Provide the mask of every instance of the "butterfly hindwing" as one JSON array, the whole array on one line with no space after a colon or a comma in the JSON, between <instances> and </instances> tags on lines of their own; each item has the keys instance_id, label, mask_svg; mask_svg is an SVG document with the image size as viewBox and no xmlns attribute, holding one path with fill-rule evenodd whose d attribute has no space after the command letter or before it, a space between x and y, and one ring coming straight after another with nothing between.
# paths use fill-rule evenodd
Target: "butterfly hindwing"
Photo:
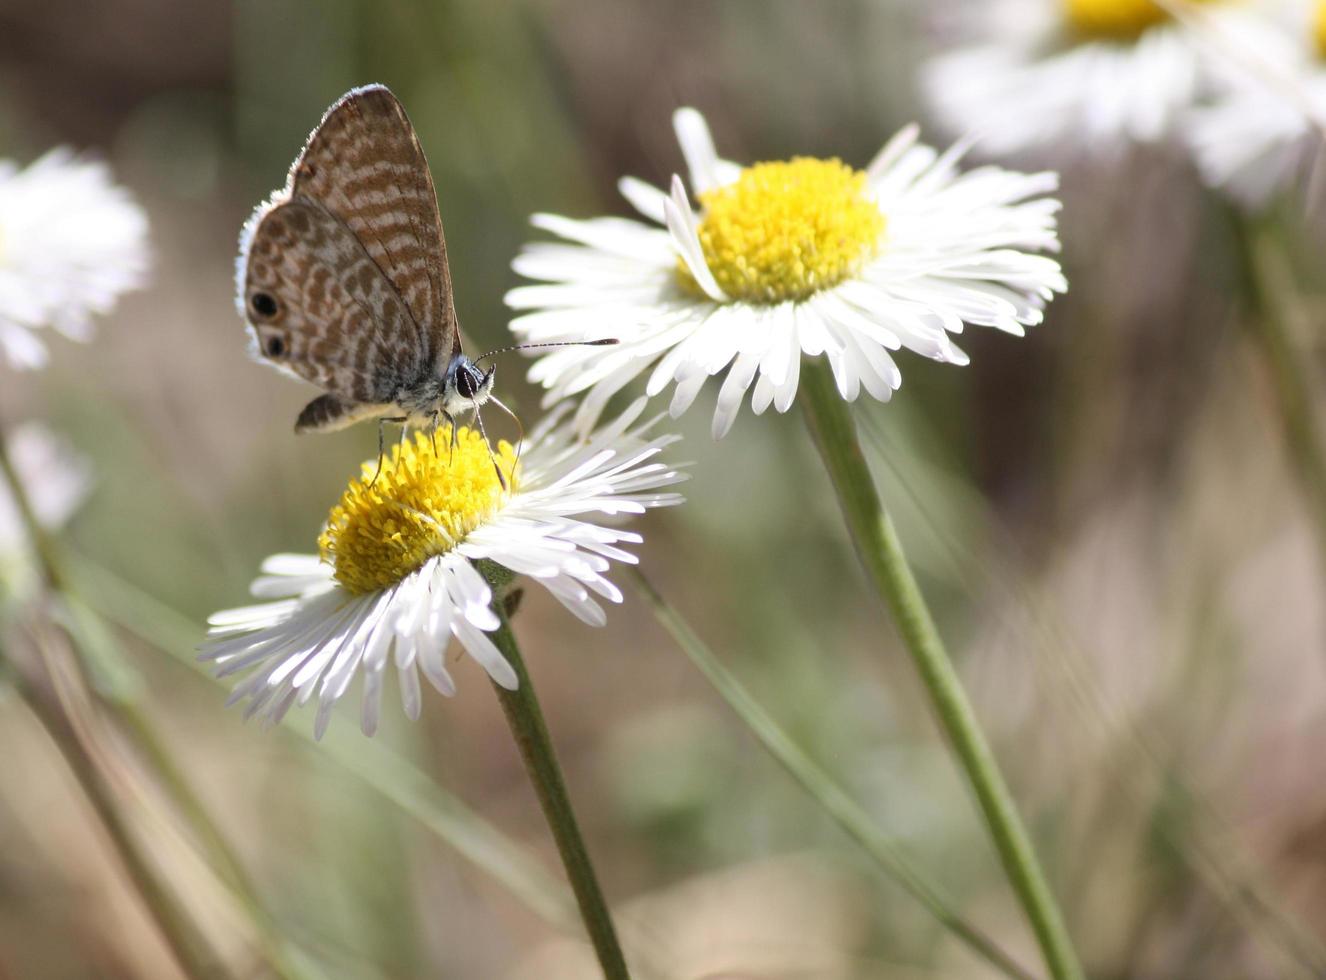
<instances>
[{"instance_id":1,"label":"butterfly hindwing","mask_svg":"<svg viewBox=\"0 0 1326 980\"><path fill-rule=\"evenodd\" d=\"M431 174L416 133L398 99L384 86L372 85L351 91L329 109L292 168L287 190L292 199L311 198L346 225L404 301L419 331L424 359L445 366L460 349L444 238Z\"/></svg>"},{"instance_id":2,"label":"butterfly hindwing","mask_svg":"<svg viewBox=\"0 0 1326 980\"><path fill-rule=\"evenodd\" d=\"M399 390L428 369L419 330L400 295L345 224L315 203L299 199L277 203L258 215L242 257L244 285L241 299L261 357L315 384L343 402L369 406L391 404Z\"/></svg>"}]
</instances>

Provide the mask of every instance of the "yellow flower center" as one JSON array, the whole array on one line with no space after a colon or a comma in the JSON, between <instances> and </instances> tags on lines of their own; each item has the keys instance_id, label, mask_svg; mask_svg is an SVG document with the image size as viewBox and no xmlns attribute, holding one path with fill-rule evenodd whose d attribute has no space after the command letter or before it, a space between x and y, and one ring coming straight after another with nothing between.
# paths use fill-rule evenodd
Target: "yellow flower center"
<instances>
[{"instance_id":1,"label":"yellow flower center","mask_svg":"<svg viewBox=\"0 0 1326 980\"><path fill-rule=\"evenodd\" d=\"M855 273L877 250L886 223L884 215L866 193L866 175L835 159L794 158L790 161L759 163L745 169L735 183L700 194L704 214L699 227L699 237L707 264L719 286L732 299L763 305L802 299L838 283ZM695 293L701 291L684 264L679 264L678 276L684 288Z\"/></svg>"},{"instance_id":2,"label":"yellow flower center","mask_svg":"<svg viewBox=\"0 0 1326 980\"><path fill-rule=\"evenodd\" d=\"M361 479L352 479L338 504L332 508L319 542L322 558L333 565L336 580L354 595L374 592L393 585L437 555L444 554L497 513L511 494L503 489L493 465L494 457L513 491L519 476L513 447L503 440L492 456L480 433L462 427L453 454L450 427L438 429L435 442L423 431L390 450L374 483L377 459L363 463Z\"/></svg>"},{"instance_id":3,"label":"yellow flower center","mask_svg":"<svg viewBox=\"0 0 1326 980\"><path fill-rule=\"evenodd\" d=\"M1312 28L1317 53L1319 58L1326 59L1326 0L1319 0L1314 9Z\"/></svg>"},{"instance_id":4,"label":"yellow flower center","mask_svg":"<svg viewBox=\"0 0 1326 980\"><path fill-rule=\"evenodd\" d=\"M1153 0L1064 0L1067 17L1077 32L1091 38L1124 41L1135 40L1151 27L1171 19L1170 13ZM1197 2L1210 2L1210 0L1197 0Z\"/></svg>"}]
</instances>

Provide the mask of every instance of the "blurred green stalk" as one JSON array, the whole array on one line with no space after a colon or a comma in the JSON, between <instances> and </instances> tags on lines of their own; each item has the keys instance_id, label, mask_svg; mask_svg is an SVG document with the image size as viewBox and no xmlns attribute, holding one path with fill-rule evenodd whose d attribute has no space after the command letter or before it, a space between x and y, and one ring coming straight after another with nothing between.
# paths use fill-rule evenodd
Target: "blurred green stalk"
<instances>
[{"instance_id":1,"label":"blurred green stalk","mask_svg":"<svg viewBox=\"0 0 1326 980\"><path fill-rule=\"evenodd\" d=\"M647 600L657 618L699 670L763 746L851 839L857 842L876 863L941 924L989 964L1015 980L1035 980L1033 976L986 935L953 910L947 898L914 867L905 852L876 827L867 813L782 730L734 675L730 673L684 619L637 568L630 569L639 593Z\"/></svg>"},{"instance_id":2,"label":"blurred green stalk","mask_svg":"<svg viewBox=\"0 0 1326 980\"><path fill-rule=\"evenodd\" d=\"M494 687L560 855L605 980L629 980L629 975L610 915L579 828L533 685L510 626L504 591L513 576L490 561L480 562L480 569L494 590L493 608L500 621L500 628L490 636L518 677L518 688L510 691L494 682Z\"/></svg>"},{"instance_id":3,"label":"blurred green stalk","mask_svg":"<svg viewBox=\"0 0 1326 980\"><path fill-rule=\"evenodd\" d=\"M14 671L19 694L55 744L107 834L131 882L182 972L191 979L225 975L220 960L185 907L162 881L132 829L132 823L86 741L85 735L58 690L54 655L47 636L34 637L43 674L40 682L21 668Z\"/></svg>"},{"instance_id":4,"label":"blurred green stalk","mask_svg":"<svg viewBox=\"0 0 1326 980\"><path fill-rule=\"evenodd\" d=\"M862 453L849 406L839 395L829 365L821 358L803 362L800 386L802 406L812 435L834 486L854 547L893 616L932 703L933 708L972 787L1006 873L1034 931L1050 973L1057 980L1081 980L1084 976L1059 908L1053 896L1016 807L908 563L894 524L884 507Z\"/></svg>"},{"instance_id":5,"label":"blurred green stalk","mask_svg":"<svg viewBox=\"0 0 1326 980\"><path fill-rule=\"evenodd\" d=\"M199 927L156 874L94 755L90 752L75 715L62 695L56 655L51 651L48 631L54 624L38 623L32 632L38 662L26 669L14 663L19 693L58 748L107 833L129 877L181 968L187 976L207 977L215 972L219 963ZM63 579L53 542L37 518L23 484L11 460L4 434L0 431L0 471L38 561L49 602L61 591Z\"/></svg>"},{"instance_id":6,"label":"blurred green stalk","mask_svg":"<svg viewBox=\"0 0 1326 980\"><path fill-rule=\"evenodd\" d=\"M112 642L88 643L88 618L95 615L80 603L70 589L58 546L37 518L0 433L0 470L37 558L42 577L52 598L61 596L75 623L65 631L81 672L92 679L87 686L114 713L214 861L220 865L231 892L250 919L263 944L268 964L277 976L294 980L310 975L295 965L295 954L264 907L249 876L138 703L138 687ZM23 696L61 750L119 849L134 845L108 787L101 785L95 761L78 740L78 728L66 705L42 700L41 692L25 679ZM202 935L161 883L157 882L144 858L136 852L122 855L139 890L187 973L191 962L182 958L194 948L207 948ZM53 685L56 681L50 656L42 655ZM68 718L59 718L62 706Z\"/></svg>"},{"instance_id":7,"label":"blurred green stalk","mask_svg":"<svg viewBox=\"0 0 1326 980\"><path fill-rule=\"evenodd\" d=\"M1320 559L1326 571L1326 453L1316 413L1311 359L1304 354L1296 340L1298 314L1294 305L1295 285L1287 260L1270 225L1235 214L1233 218L1245 271L1253 321L1277 397L1287 446L1292 458L1317 531Z\"/></svg>"},{"instance_id":8,"label":"blurred green stalk","mask_svg":"<svg viewBox=\"0 0 1326 980\"><path fill-rule=\"evenodd\" d=\"M119 723L142 753L148 765L197 837L234 898L246 913L260 938L268 964L276 976L293 980L323 976L322 972L312 966L310 956L289 941L260 899L257 887L174 758L166 748L162 738L137 700L112 694L102 699L109 700Z\"/></svg>"}]
</instances>

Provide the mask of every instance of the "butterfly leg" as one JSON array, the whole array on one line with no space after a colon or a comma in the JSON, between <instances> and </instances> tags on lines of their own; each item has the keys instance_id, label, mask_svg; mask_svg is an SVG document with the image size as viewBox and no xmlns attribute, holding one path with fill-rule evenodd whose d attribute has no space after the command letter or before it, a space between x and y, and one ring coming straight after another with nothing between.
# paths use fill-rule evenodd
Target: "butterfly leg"
<instances>
[{"instance_id":1,"label":"butterfly leg","mask_svg":"<svg viewBox=\"0 0 1326 980\"><path fill-rule=\"evenodd\" d=\"M440 409L432 413L430 420L430 426L429 431L433 451L435 458L437 455L436 430L439 424L440 416Z\"/></svg>"},{"instance_id":2,"label":"butterfly leg","mask_svg":"<svg viewBox=\"0 0 1326 980\"><path fill-rule=\"evenodd\" d=\"M450 466L454 460L454 453L458 443L458 436L456 420L452 415L444 410L440 410L441 417L445 419L450 429L449 452L448 466Z\"/></svg>"},{"instance_id":3,"label":"butterfly leg","mask_svg":"<svg viewBox=\"0 0 1326 980\"><path fill-rule=\"evenodd\" d=\"M402 427L402 443L404 438L406 417L381 417L378 423L378 460L376 472L372 480L369 484L370 488L375 485L382 472L385 454L385 426L389 423L400 423Z\"/></svg>"}]
</instances>

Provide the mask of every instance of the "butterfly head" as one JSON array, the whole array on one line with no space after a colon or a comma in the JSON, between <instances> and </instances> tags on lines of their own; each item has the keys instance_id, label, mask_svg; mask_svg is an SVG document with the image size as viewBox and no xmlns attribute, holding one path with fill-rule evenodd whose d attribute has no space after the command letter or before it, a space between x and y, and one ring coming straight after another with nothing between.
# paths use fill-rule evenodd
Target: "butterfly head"
<instances>
[{"instance_id":1,"label":"butterfly head","mask_svg":"<svg viewBox=\"0 0 1326 980\"><path fill-rule=\"evenodd\" d=\"M486 402L491 395L494 381L495 366L491 366L485 371L462 353L453 358L448 367L444 382L443 399L445 412L454 415L459 411L474 408Z\"/></svg>"},{"instance_id":2,"label":"butterfly head","mask_svg":"<svg viewBox=\"0 0 1326 980\"><path fill-rule=\"evenodd\" d=\"M473 360L463 354L457 354L450 361L443 377L442 390L442 408L448 414L453 416L459 411L477 408L491 399L496 365L491 365L485 370L479 366L482 362L502 353L544 348L575 346L602 346L619 343L615 338L598 340L526 344L492 350Z\"/></svg>"}]
</instances>

